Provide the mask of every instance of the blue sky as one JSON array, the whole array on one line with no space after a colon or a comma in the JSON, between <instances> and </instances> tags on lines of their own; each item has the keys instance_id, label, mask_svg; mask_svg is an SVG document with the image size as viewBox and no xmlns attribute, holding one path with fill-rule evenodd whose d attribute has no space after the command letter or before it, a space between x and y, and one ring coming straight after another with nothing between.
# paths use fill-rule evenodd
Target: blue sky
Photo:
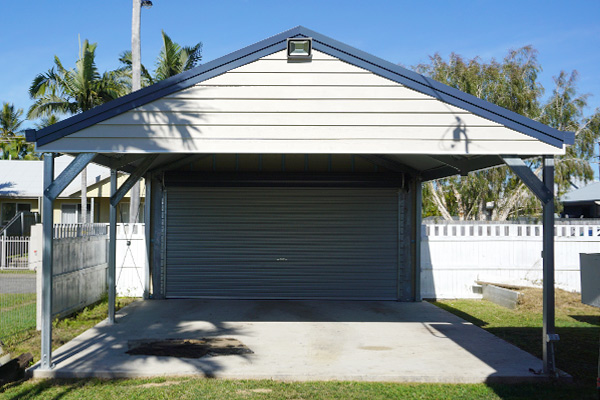
<instances>
[{"instance_id":1,"label":"blue sky","mask_svg":"<svg viewBox=\"0 0 600 400\"><path fill-rule=\"evenodd\" d=\"M540 80L549 95L553 87L553 77L562 70L579 72L579 92L591 94L587 114L600 105L600 0L578 1L511 1L411 1L270 1L231 0L211 1L186 0L153 0L154 8L142 11L142 62L150 68L160 48L160 32L162 28L177 42L188 46L202 40L204 61L211 60L298 25L304 26L392 62L408 66L428 61L428 57L438 51L445 58L452 51L469 58L479 56L486 60L503 58L509 49L531 44L539 51L539 60L543 68ZM0 0L0 101L14 102L17 107L27 109L31 103L26 92L35 75L50 69L55 54L71 68L78 53L78 37L98 43L97 60L100 71L117 68L119 53L130 48L131 20L131 0L54 0L38 0L16 1Z\"/></svg>"}]
</instances>

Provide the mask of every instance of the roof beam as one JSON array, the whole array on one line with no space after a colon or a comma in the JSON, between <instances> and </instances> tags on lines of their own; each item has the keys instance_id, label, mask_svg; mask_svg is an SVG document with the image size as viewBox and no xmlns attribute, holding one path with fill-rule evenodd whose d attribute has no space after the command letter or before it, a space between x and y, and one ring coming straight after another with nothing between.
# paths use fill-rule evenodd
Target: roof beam
<instances>
[{"instance_id":1,"label":"roof beam","mask_svg":"<svg viewBox=\"0 0 600 400\"><path fill-rule=\"evenodd\" d=\"M456 157L451 156L427 155L427 157L431 158L455 169L463 176L467 175L469 171L468 163L468 159L464 158L460 159Z\"/></svg>"},{"instance_id":2,"label":"roof beam","mask_svg":"<svg viewBox=\"0 0 600 400\"><path fill-rule=\"evenodd\" d=\"M80 153L52 182L44 191L44 196L53 200L55 200L64 190L83 170L92 160L96 157L97 153Z\"/></svg>"},{"instance_id":3,"label":"roof beam","mask_svg":"<svg viewBox=\"0 0 600 400\"><path fill-rule=\"evenodd\" d=\"M531 170L520 157L512 155L503 155L501 157L506 164L536 196L540 200L545 204L553 200L553 194L546 186Z\"/></svg>"},{"instance_id":4,"label":"roof beam","mask_svg":"<svg viewBox=\"0 0 600 400\"><path fill-rule=\"evenodd\" d=\"M135 169L133 166L125 165L121 165L117 163L115 158L109 157L98 153L94 159L95 163L112 169L119 170L124 172L131 173L135 171Z\"/></svg>"},{"instance_id":5,"label":"roof beam","mask_svg":"<svg viewBox=\"0 0 600 400\"><path fill-rule=\"evenodd\" d=\"M155 159L160 155L155 154L154 155L148 156L136 169L121 186L116 192L115 194L111 196L110 203L113 207L117 205L125 195L135 184L148 170Z\"/></svg>"},{"instance_id":6,"label":"roof beam","mask_svg":"<svg viewBox=\"0 0 600 400\"><path fill-rule=\"evenodd\" d=\"M502 164L502 161L499 156L486 155L484 156L470 158L466 160L466 172L470 172L495 167ZM458 174L457 167L451 166L447 163L441 160L438 160L446 165L427 170L422 173L422 177L424 181L439 179Z\"/></svg>"},{"instance_id":7,"label":"roof beam","mask_svg":"<svg viewBox=\"0 0 600 400\"><path fill-rule=\"evenodd\" d=\"M376 165L390 170L394 172L405 173L416 176L420 175L420 171L399 162L390 159L382 155L365 155L361 154L357 156L362 158Z\"/></svg>"},{"instance_id":8,"label":"roof beam","mask_svg":"<svg viewBox=\"0 0 600 400\"><path fill-rule=\"evenodd\" d=\"M166 162L157 166L149 172L158 173L174 169L179 168L196 161L212 156L212 154L195 154L193 155L187 156L173 162Z\"/></svg>"}]
</instances>

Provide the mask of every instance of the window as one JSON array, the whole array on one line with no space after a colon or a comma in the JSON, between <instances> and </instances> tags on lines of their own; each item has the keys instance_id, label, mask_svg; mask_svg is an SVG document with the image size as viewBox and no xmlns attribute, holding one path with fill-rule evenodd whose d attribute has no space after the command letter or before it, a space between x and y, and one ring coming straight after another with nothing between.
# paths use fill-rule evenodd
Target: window
<instances>
[{"instance_id":1,"label":"window","mask_svg":"<svg viewBox=\"0 0 600 400\"><path fill-rule=\"evenodd\" d=\"M130 207L130 202L120 202L117 211L117 223L129 223ZM140 202L140 207L138 213L138 223L144 223L144 202Z\"/></svg>"},{"instance_id":2,"label":"window","mask_svg":"<svg viewBox=\"0 0 600 400\"><path fill-rule=\"evenodd\" d=\"M31 211L31 204L25 203L17 203L12 202L8 203L2 203L1 212L1 225L5 225L16 215L21 212L27 212Z\"/></svg>"},{"instance_id":3,"label":"window","mask_svg":"<svg viewBox=\"0 0 600 400\"><path fill-rule=\"evenodd\" d=\"M63 204L61 207L61 223L65 224L76 223L81 223L81 204ZM93 222L91 214L91 205L92 204L88 203L87 208L87 222Z\"/></svg>"}]
</instances>

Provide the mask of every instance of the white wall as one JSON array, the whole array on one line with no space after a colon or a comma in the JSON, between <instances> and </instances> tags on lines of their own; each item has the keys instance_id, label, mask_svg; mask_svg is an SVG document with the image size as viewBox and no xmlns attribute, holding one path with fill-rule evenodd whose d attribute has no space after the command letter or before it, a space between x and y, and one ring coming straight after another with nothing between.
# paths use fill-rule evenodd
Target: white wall
<instances>
[{"instance_id":1,"label":"white wall","mask_svg":"<svg viewBox=\"0 0 600 400\"><path fill-rule=\"evenodd\" d=\"M482 297L473 291L473 285L478 281L542 286L542 225L475 223L468 224L431 224L422 226L421 267L421 285L423 298L477 298ZM555 240L555 278L556 286L565 290L580 291L579 253L592 253L600 251L600 225L557 225Z\"/></svg>"}]
</instances>

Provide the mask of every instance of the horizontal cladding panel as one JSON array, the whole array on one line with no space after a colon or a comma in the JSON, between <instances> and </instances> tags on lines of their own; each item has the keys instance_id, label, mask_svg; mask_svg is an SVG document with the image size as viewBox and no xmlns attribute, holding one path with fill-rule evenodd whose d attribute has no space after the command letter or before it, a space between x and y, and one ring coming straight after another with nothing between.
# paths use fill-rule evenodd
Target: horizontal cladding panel
<instances>
[{"instance_id":1,"label":"horizontal cladding panel","mask_svg":"<svg viewBox=\"0 0 600 400\"><path fill-rule=\"evenodd\" d=\"M414 113L342 113L316 112L307 113L289 112L244 112L240 113L202 112L147 112L131 111L99 123L96 125L144 125L144 127L155 125L214 126L303 126L401 126L446 127L450 129L479 126L490 127L488 126L502 127L502 125L472 114L462 114L440 113L436 114ZM526 137L526 135L511 131L521 136Z\"/></svg>"},{"instance_id":2,"label":"horizontal cladding panel","mask_svg":"<svg viewBox=\"0 0 600 400\"><path fill-rule=\"evenodd\" d=\"M164 97L170 99L187 99L191 98L204 99L416 99L431 100L432 97L397 84L386 86L338 86L334 87L328 86L302 86L295 84L287 86L275 86L271 85L251 86L246 83L235 86L208 86L202 83Z\"/></svg>"},{"instance_id":3,"label":"horizontal cladding panel","mask_svg":"<svg viewBox=\"0 0 600 400\"><path fill-rule=\"evenodd\" d=\"M103 139L116 138L124 142L128 140L137 138L151 140L163 139L232 140L324 140L395 140L450 141L455 144L464 143L465 133L471 143L481 141L528 141L542 143L535 139L504 127L467 127L460 140L454 140L454 127L408 126L269 126L204 126L182 125L156 125L152 126L136 125L95 125L91 127L68 136L68 138L86 138Z\"/></svg>"},{"instance_id":4,"label":"horizontal cladding panel","mask_svg":"<svg viewBox=\"0 0 600 400\"><path fill-rule=\"evenodd\" d=\"M337 61L341 61L337 58L329 55L320 51L313 49L312 56L312 60L322 60ZM262 57L261 60L282 60L287 61L287 53L285 49L280 51L276 52L266 56Z\"/></svg>"},{"instance_id":5,"label":"horizontal cladding panel","mask_svg":"<svg viewBox=\"0 0 600 400\"><path fill-rule=\"evenodd\" d=\"M388 139L292 139L287 140L241 139L209 139L193 138L185 131L179 138L154 138L150 137L130 138L121 138L117 141L114 137L85 138L68 136L43 146L36 146L36 152L63 152L67 153L80 152L121 153L190 153L289 154L440 154L473 155L482 154L555 155L564 154L564 150L535 140L527 141L471 140L467 146L463 143L457 143L450 139L441 141L435 140L404 139L400 140Z\"/></svg>"},{"instance_id":6,"label":"horizontal cladding panel","mask_svg":"<svg viewBox=\"0 0 600 400\"><path fill-rule=\"evenodd\" d=\"M191 188L167 187L167 297L298 298L326 298L395 299L397 295L397 215L398 189L238 188Z\"/></svg>"},{"instance_id":7,"label":"horizontal cladding panel","mask_svg":"<svg viewBox=\"0 0 600 400\"><path fill-rule=\"evenodd\" d=\"M251 63L238 67L227 72L227 74L242 73L332 73L373 73L371 72L342 61L333 59L322 60L316 59L310 62L287 62L287 60L269 59L261 59Z\"/></svg>"},{"instance_id":8,"label":"horizontal cladding panel","mask_svg":"<svg viewBox=\"0 0 600 400\"><path fill-rule=\"evenodd\" d=\"M311 73L303 74L282 72L284 73L226 73L206 80L202 82L202 86L219 86L223 85L248 86L258 86L262 85L269 86L398 86L399 84L395 82L368 72L342 73Z\"/></svg>"},{"instance_id":9,"label":"horizontal cladding panel","mask_svg":"<svg viewBox=\"0 0 600 400\"><path fill-rule=\"evenodd\" d=\"M218 112L223 113L256 112L273 112L284 113L288 112L311 113L439 113L463 115L467 112L457 107L451 106L434 99L383 99L298 99L290 98L268 99L220 99L188 98L184 100L180 99L164 98L139 107L134 111L151 112L186 112L207 113Z\"/></svg>"}]
</instances>

